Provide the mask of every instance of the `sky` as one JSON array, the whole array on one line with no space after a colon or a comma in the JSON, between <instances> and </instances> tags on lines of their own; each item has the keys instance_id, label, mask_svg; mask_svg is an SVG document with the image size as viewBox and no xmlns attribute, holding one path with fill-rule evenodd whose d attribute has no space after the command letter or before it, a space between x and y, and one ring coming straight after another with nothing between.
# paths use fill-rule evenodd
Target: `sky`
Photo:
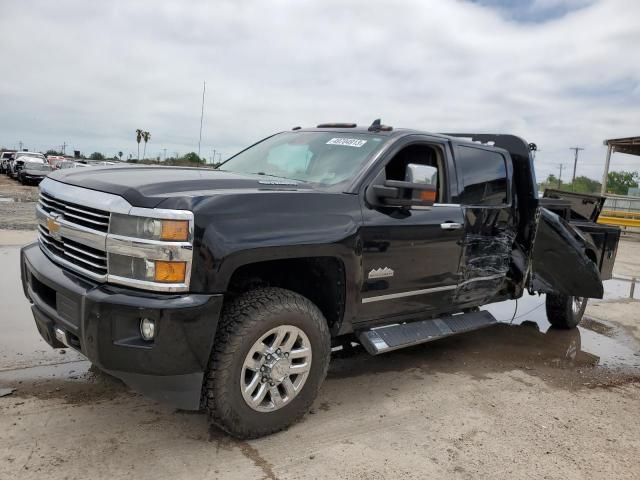
<instances>
[{"instance_id":1,"label":"sky","mask_svg":"<svg viewBox=\"0 0 640 480\"><path fill-rule=\"evenodd\" d=\"M536 168L539 181L564 165L563 180L572 175L574 146L582 147L576 174L600 180L606 155L603 139L640 135L640 1L634 0L443 0L344 1L270 0L162 1L2 0L0 4L3 32L0 42L0 146L15 148L20 143L33 150L59 149L66 142L68 151L136 154L135 128L151 132L146 156L183 154L198 149L203 84L206 80L201 153L211 159L213 148L225 158L270 133L330 121L355 122L366 125L380 117L388 125L438 132L448 131L513 133L537 144ZM640 157L614 154L611 170L640 170Z\"/></svg>"}]
</instances>

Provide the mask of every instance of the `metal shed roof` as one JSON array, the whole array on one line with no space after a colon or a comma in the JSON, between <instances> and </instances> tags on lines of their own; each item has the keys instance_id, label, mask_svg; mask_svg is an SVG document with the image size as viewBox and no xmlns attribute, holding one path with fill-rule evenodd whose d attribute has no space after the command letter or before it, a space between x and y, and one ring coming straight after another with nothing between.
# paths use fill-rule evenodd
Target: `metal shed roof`
<instances>
[{"instance_id":1,"label":"metal shed roof","mask_svg":"<svg viewBox=\"0 0 640 480\"><path fill-rule=\"evenodd\" d=\"M604 144L613 148L614 151L617 152L634 155L640 155L640 135L635 137L630 137L614 139L609 139L604 141Z\"/></svg>"}]
</instances>

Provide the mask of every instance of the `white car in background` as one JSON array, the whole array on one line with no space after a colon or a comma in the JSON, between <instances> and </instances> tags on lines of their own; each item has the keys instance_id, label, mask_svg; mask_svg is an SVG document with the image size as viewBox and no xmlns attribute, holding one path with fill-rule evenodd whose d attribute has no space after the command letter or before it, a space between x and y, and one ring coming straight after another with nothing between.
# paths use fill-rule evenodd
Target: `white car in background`
<instances>
[{"instance_id":1,"label":"white car in background","mask_svg":"<svg viewBox=\"0 0 640 480\"><path fill-rule=\"evenodd\" d=\"M13 158L10 163L9 175L13 178L18 178L18 173L23 167L26 160L40 163L48 165L46 158L43 154L38 152L33 152L24 151L20 152L16 152Z\"/></svg>"}]
</instances>

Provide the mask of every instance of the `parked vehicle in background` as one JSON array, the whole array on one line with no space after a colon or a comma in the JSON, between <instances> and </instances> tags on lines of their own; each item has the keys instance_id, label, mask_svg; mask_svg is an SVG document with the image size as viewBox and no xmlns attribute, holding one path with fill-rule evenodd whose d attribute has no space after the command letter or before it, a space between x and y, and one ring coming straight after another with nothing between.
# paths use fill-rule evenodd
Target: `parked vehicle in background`
<instances>
[{"instance_id":1,"label":"parked vehicle in background","mask_svg":"<svg viewBox=\"0 0 640 480\"><path fill-rule=\"evenodd\" d=\"M543 201L538 197L531 145L514 135L438 134L388 127L376 121L368 129L339 123L279 133L249 147L222 164L218 170L149 166L112 167L54 172L41 183L37 215L39 240L21 249L22 280L40 334L54 348L71 347L83 353L91 362L139 391L183 409L207 409L212 422L239 438L252 438L282 430L304 414L312 404L327 372L332 346L360 343L372 356L495 324L497 320L480 306L521 297L528 291L547 294L547 319L557 328L574 329L583 317L588 298L603 298L603 280L611 278L620 230L597 225L598 210L584 208L592 199L580 195Z\"/></svg>"},{"instance_id":2,"label":"parked vehicle in background","mask_svg":"<svg viewBox=\"0 0 640 480\"><path fill-rule=\"evenodd\" d=\"M18 180L24 185L38 185L47 175L53 171L53 168L46 162L41 162L36 159L24 161L22 169L18 173Z\"/></svg>"},{"instance_id":3,"label":"parked vehicle in background","mask_svg":"<svg viewBox=\"0 0 640 480\"><path fill-rule=\"evenodd\" d=\"M5 151L0 154L0 173L8 174L9 170L10 164L11 159L13 159L15 154L15 151Z\"/></svg>"},{"instance_id":4,"label":"parked vehicle in background","mask_svg":"<svg viewBox=\"0 0 640 480\"><path fill-rule=\"evenodd\" d=\"M57 165L61 162L66 160L66 157L62 156L50 155L46 157L47 161L51 167L56 168Z\"/></svg>"},{"instance_id":5,"label":"parked vehicle in background","mask_svg":"<svg viewBox=\"0 0 640 480\"><path fill-rule=\"evenodd\" d=\"M79 162L71 160L65 160L60 162L56 165L55 169L62 169L79 168L88 167L89 165Z\"/></svg>"},{"instance_id":6,"label":"parked vehicle in background","mask_svg":"<svg viewBox=\"0 0 640 480\"><path fill-rule=\"evenodd\" d=\"M18 178L18 173L23 167L25 161L30 160L35 160L41 163L47 163L46 158L43 154L36 152L16 152L13 160L11 163L9 175L13 178Z\"/></svg>"}]
</instances>

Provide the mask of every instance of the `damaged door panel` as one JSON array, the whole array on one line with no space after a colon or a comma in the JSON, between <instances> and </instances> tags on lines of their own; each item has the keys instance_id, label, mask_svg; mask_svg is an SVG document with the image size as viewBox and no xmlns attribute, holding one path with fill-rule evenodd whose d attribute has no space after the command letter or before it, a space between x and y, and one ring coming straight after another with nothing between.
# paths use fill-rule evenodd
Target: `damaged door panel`
<instances>
[{"instance_id":1,"label":"damaged door panel","mask_svg":"<svg viewBox=\"0 0 640 480\"><path fill-rule=\"evenodd\" d=\"M603 285L596 261L596 248L579 231L558 215L544 208L540 208L540 213L532 257L532 278L531 287L533 291L544 293L559 293L567 295L580 297L603 298Z\"/></svg>"},{"instance_id":2,"label":"damaged door panel","mask_svg":"<svg viewBox=\"0 0 640 480\"><path fill-rule=\"evenodd\" d=\"M490 302L503 288L510 269L513 245L516 234L510 208L495 208L465 207L465 231L459 273L459 280L455 294L455 303L460 306Z\"/></svg>"}]
</instances>

